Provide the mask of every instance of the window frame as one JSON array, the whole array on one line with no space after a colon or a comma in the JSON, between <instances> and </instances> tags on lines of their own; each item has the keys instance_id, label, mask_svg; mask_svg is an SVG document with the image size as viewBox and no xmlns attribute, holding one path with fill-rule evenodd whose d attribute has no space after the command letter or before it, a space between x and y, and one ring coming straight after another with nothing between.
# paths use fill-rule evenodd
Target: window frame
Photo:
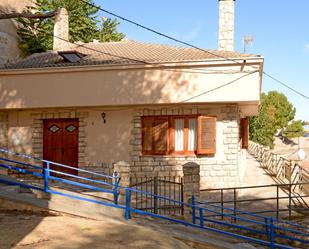
<instances>
[{"instance_id":1,"label":"window frame","mask_svg":"<svg viewBox=\"0 0 309 249\"><path fill-rule=\"evenodd\" d=\"M200 153L198 153L198 145L200 138L199 130L199 126L198 121L200 117L205 115L198 114L194 115L173 115L141 116L141 134L142 132L141 141L141 147L142 155L149 156L149 155L158 156L158 155L165 156L192 156L203 155ZM154 140L154 135L153 131L155 119L166 119L168 122L168 129L167 142L166 140L167 146L167 151L164 153L160 153L155 151ZM184 119L184 151L175 151L175 119ZM197 123L196 132L196 149L192 151L188 151L188 141L189 119L196 119L196 125ZM144 120L147 120L152 119L152 126L151 130L152 134L152 150L146 151L144 149L144 140L145 132ZM208 115L204 117L217 117L212 115ZM216 127L214 131L216 135ZM206 153L209 154L215 154L213 153Z\"/></svg>"},{"instance_id":2,"label":"window frame","mask_svg":"<svg viewBox=\"0 0 309 249\"><path fill-rule=\"evenodd\" d=\"M188 148L188 135L189 123L189 119L196 119L197 122L198 118L199 115L174 115L170 117L170 143L170 155L195 155L197 154L197 150L189 151ZM184 150L182 151L175 151L175 140L174 136L175 132L175 120L178 119L184 119L184 144L183 146ZM196 129L196 132L198 132L198 129ZM198 133L197 136L198 138Z\"/></svg>"}]
</instances>

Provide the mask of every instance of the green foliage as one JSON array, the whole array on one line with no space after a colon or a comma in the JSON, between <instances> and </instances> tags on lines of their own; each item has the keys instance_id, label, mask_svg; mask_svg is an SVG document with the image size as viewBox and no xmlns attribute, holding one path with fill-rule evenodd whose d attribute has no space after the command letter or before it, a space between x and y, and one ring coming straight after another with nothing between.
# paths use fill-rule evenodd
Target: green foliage
<instances>
[{"instance_id":1,"label":"green foliage","mask_svg":"<svg viewBox=\"0 0 309 249\"><path fill-rule=\"evenodd\" d=\"M99 38L100 41L103 42L119 41L123 39L125 36L124 34L117 31L117 27L119 24L119 22L115 19L106 18L102 18L102 27L100 31Z\"/></svg>"},{"instance_id":2,"label":"green foliage","mask_svg":"<svg viewBox=\"0 0 309 249\"><path fill-rule=\"evenodd\" d=\"M273 119L272 118L272 123L275 127L277 129L283 128L287 126L289 121L293 120L295 116L296 110L291 103L290 103L285 95L276 91L270 91L265 97L264 105L266 105L266 109L270 112L269 115L271 115Z\"/></svg>"},{"instance_id":3,"label":"green foliage","mask_svg":"<svg viewBox=\"0 0 309 249\"><path fill-rule=\"evenodd\" d=\"M273 148L274 144L274 136L277 130L288 126L288 122L294 119L295 114L296 110L291 103L290 103L285 95L276 91L270 91L267 95L263 93L261 97L261 102L258 116L250 118L250 139L263 145Z\"/></svg>"},{"instance_id":4,"label":"green foliage","mask_svg":"<svg viewBox=\"0 0 309 249\"><path fill-rule=\"evenodd\" d=\"M97 15L98 9L91 6L81 1L75 0L36 0L34 7L28 7L26 11L45 12L53 11L59 8L63 7L67 9L69 17L69 38L70 42L80 41L85 42L90 42L94 39L102 41L118 41L124 38L124 34L117 32L117 26L119 23L115 20L103 21L102 31L97 25L98 25ZM20 38L20 42L19 45L24 56L26 56L35 53L51 50L53 45L53 36L54 18L38 19L33 19L19 18L18 21L20 27L18 30L18 34ZM86 0L91 4L93 0Z\"/></svg>"},{"instance_id":5,"label":"green foliage","mask_svg":"<svg viewBox=\"0 0 309 249\"><path fill-rule=\"evenodd\" d=\"M283 135L289 138L291 138L300 137L305 135L305 133L301 120L296 120L298 121L292 121L292 123L288 125L284 131L283 130Z\"/></svg>"}]
</instances>

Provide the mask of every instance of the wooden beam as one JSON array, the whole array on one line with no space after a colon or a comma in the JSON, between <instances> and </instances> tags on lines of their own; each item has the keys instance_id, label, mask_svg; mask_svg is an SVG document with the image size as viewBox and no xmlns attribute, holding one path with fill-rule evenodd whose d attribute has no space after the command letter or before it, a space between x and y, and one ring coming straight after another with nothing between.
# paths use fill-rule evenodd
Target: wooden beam
<instances>
[{"instance_id":1,"label":"wooden beam","mask_svg":"<svg viewBox=\"0 0 309 249\"><path fill-rule=\"evenodd\" d=\"M25 12L19 13L15 12L9 13L0 13L0 19L7 19L18 18L22 17L25 18L29 18L33 19L37 18L41 19L48 18L55 16L55 15L57 11L55 11L57 10L45 13L37 13Z\"/></svg>"}]
</instances>

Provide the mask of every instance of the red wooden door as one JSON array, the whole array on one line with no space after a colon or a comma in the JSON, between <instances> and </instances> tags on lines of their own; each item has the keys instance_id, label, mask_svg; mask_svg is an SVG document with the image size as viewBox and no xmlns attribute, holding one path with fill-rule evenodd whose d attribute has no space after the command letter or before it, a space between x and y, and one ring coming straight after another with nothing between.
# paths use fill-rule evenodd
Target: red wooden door
<instances>
[{"instance_id":1,"label":"red wooden door","mask_svg":"<svg viewBox=\"0 0 309 249\"><path fill-rule=\"evenodd\" d=\"M43 158L46 160L52 161L70 166L71 167L78 168L78 136L79 124L78 119L48 119L44 120L43 127ZM66 173L77 175L77 170L63 167L52 164L51 163L50 168L54 170ZM60 176L59 174L55 176Z\"/></svg>"}]
</instances>

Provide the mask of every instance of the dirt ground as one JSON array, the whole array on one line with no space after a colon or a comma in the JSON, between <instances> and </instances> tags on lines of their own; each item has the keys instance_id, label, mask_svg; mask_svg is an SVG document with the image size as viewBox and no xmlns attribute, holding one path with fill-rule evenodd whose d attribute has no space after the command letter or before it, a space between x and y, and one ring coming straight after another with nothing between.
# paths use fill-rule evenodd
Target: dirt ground
<instances>
[{"instance_id":1,"label":"dirt ground","mask_svg":"<svg viewBox=\"0 0 309 249\"><path fill-rule=\"evenodd\" d=\"M195 248L196 249L210 249L215 247L184 240L180 240L151 229L128 222L111 220L99 221L70 216L46 216L35 213L26 213L2 211L0 214L0 248L3 249L11 248L16 249L47 249L94 248L121 249L119 248L134 249L144 248L151 249L168 249L172 248L183 249Z\"/></svg>"}]
</instances>

